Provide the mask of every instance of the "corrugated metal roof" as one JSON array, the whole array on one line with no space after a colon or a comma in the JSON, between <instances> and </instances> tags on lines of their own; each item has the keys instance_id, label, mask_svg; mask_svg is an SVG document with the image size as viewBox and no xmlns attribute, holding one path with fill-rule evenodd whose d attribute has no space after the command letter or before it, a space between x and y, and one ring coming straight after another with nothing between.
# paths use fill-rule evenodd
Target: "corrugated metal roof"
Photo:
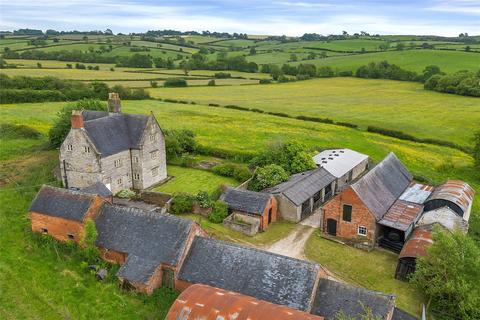
<instances>
[{"instance_id":1,"label":"corrugated metal roof","mask_svg":"<svg viewBox=\"0 0 480 320\"><path fill-rule=\"evenodd\" d=\"M296 205L300 205L305 201L314 196L318 192L336 180L335 177L323 168L316 169L296 174L290 176L289 180L263 191L272 194L282 193Z\"/></svg>"},{"instance_id":2,"label":"corrugated metal roof","mask_svg":"<svg viewBox=\"0 0 480 320\"><path fill-rule=\"evenodd\" d=\"M263 320L267 319L284 320L322 320L323 317L316 316L311 314L261 300L234 292L212 287L205 285L196 284L189 287L179 295L171 307L165 319L168 320L216 320L223 319L227 320L231 319L240 320Z\"/></svg>"},{"instance_id":3,"label":"corrugated metal roof","mask_svg":"<svg viewBox=\"0 0 480 320\"><path fill-rule=\"evenodd\" d=\"M398 230L405 231L416 221L418 217L423 211L423 206L415 203L410 203L406 201L402 200L397 200L378 223L382 225L390 227Z\"/></svg>"},{"instance_id":4,"label":"corrugated metal roof","mask_svg":"<svg viewBox=\"0 0 480 320\"><path fill-rule=\"evenodd\" d=\"M419 204L423 204L425 201L430 195L434 189L434 187L433 186L412 182L410 185L398 199L402 200Z\"/></svg>"},{"instance_id":5,"label":"corrugated metal roof","mask_svg":"<svg viewBox=\"0 0 480 320\"><path fill-rule=\"evenodd\" d=\"M394 153L391 153L386 157L371 170L351 186L363 202L375 216L379 221L383 216L410 184L412 180L412 176L399 160Z\"/></svg>"},{"instance_id":6,"label":"corrugated metal roof","mask_svg":"<svg viewBox=\"0 0 480 320\"><path fill-rule=\"evenodd\" d=\"M420 219L416 225L422 226L431 225L437 223L441 225L445 228L449 230L460 230L466 232L468 229L468 223L454 212L451 208L447 206L430 211L426 212Z\"/></svg>"},{"instance_id":7,"label":"corrugated metal roof","mask_svg":"<svg viewBox=\"0 0 480 320\"><path fill-rule=\"evenodd\" d=\"M325 150L319 153L313 157L314 162L319 166L324 168L330 173L337 178L339 178L343 176L350 171L359 164L369 158L368 156L352 150L350 149L328 149L330 150Z\"/></svg>"},{"instance_id":8,"label":"corrugated metal roof","mask_svg":"<svg viewBox=\"0 0 480 320\"><path fill-rule=\"evenodd\" d=\"M433 244L431 228L416 227L412 233L411 237L407 240L402 249L399 255L399 259L400 258L410 257L415 258L419 256L426 256L426 249L432 244Z\"/></svg>"},{"instance_id":9,"label":"corrugated metal roof","mask_svg":"<svg viewBox=\"0 0 480 320\"><path fill-rule=\"evenodd\" d=\"M229 208L236 210L242 211L259 215L263 215L265 207L272 196L266 193L256 192L251 191L228 188L226 192L219 198L228 204Z\"/></svg>"},{"instance_id":10,"label":"corrugated metal roof","mask_svg":"<svg viewBox=\"0 0 480 320\"><path fill-rule=\"evenodd\" d=\"M459 206L464 213L468 210L473 201L474 195L474 191L469 184L463 181L459 180L448 180L443 184L435 188L431 195L426 202L433 200L446 200L451 202Z\"/></svg>"}]
</instances>

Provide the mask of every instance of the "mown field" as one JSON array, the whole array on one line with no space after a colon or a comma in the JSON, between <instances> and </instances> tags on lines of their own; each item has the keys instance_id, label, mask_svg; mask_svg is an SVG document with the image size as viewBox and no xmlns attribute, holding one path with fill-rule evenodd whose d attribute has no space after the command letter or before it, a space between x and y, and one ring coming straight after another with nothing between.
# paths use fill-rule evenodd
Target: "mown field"
<instances>
[{"instance_id":1,"label":"mown field","mask_svg":"<svg viewBox=\"0 0 480 320\"><path fill-rule=\"evenodd\" d=\"M278 84L242 87L162 88L149 90L152 96L158 98L174 98L182 100L194 101L201 104L216 103L222 105L230 104L276 112L282 112L293 116L304 115L349 122L365 127L371 125L402 131L423 138L432 138L454 142L464 146L470 145L473 132L480 127L480 100L476 98L444 94L424 90L421 84L416 83L384 80L368 80L353 78L329 78L282 84Z\"/></svg>"},{"instance_id":2,"label":"mown field","mask_svg":"<svg viewBox=\"0 0 480 320\"><path fill-rule=\"evenodd\" d=\"M41 151L46 141L42 140L18 139L8 142L11 150L2 150L1 172L2 190L0 245L3 249L0 264L0 282L2 293L0 303L0 316L6 319L33 318L39 314L46 319L73 318L159 318L168 306L173 296L160 290L157 297L149 298L139 295L121 293L112 278L107 284L99 283L81 269L79 265L81 260L70 255L65 250L54 245L42 245L30 235L26 214L29 203L41 184L52 181L51 170L58 162L57 151ZM437 183L449 178L464 179L479 191L480 185L480 173L472 168L472 157L453 149L404 141L337 126L276 117L262 114L197 105L173 104L150 100L142 101L123 101L123 111L133 113L148 113L152 110L163 128L185 128L195 131L200 146L213 152L235 154L251 154L263 149L273 140L300 140L310 147L326 148L331 147L347 147L369 154L376 162L393 150L413 173ZM411 292L407 299L399 299L399 307L417 312L419 294L404 284L391 278L395 260L381 262L389 267L364 273L352 271L345 280L372 289L395 293L402 297ZM57 112L66 103L34 103L26 104L0 105L0 122L26 124L46 134ZM478 234L479 226L478 222L480 198L477 197L471 220L471 232ZM336 274L344 273L345 264L335 264L324 259L326 265ZM390 279L384 282L367 280L375 272L382 272L381 276ZM329 256L337 254L337 249L322 245L319 249ZM378 257L373 253L364 255L364 264L374 263ZM281 232L291 230L290 226L279 226ZM321 253L313 248L312 258ZM260 241L270 242L269 237ZM216 227L209 226L214 232ZM22 147L25 143L30 147Z\"/></svg>"}]
</instances>

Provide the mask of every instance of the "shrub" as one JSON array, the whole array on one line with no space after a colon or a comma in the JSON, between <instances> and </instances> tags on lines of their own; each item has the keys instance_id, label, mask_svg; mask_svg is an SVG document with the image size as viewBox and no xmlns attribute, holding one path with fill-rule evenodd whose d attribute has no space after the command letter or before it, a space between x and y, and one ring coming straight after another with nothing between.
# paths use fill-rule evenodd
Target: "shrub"
<instances>
[{"instance_id":1,"label":"shrub","mask_svg":"<svg viewBox=\"0 0 480 320\"><path fill-rule=\"evenodd\" d=\"M164 130L165 138L166 151L167 157L177 157L185 153L190 153L194 152L197 148L197 144L195 139L195 135L192 131L183 129L177 130Z\"/></svg>"},{"instance_id":2,"label":"shrub","mask_svg":"<svg viewBox=\"0 0 480 320\"><path fill-rule=\"evenodd\" d=\"M130 199L135 197L136 196L135 192L132 191L128 189L125 189L121 190L115 195L120 198Z\"/></svg>"},{"instance_id":3,"label":"shrub","mask_svg":"<svg viewBox=\"0 0 480 320\"><path fill-rule=\"evenodd\" d=\"M251 178L252 175L250 171L247 166L239 164L225 163L216 166L212 168L212 171L216 174L223 176L230 177L232 177L241 182L245 181Z\"/></svg>"},{"instance_id":4,"label":"shrub","mask_svg":"<svg viewBox=\"0 0 480 320\"><path fill-rule=\"evenodd\" d=\"M252 173L250 171L247 166L241 165L236 165L234 168L233 177L237 180L241 182L245 181L251 178L252 177Z\"/></svg>"},{"instance_id":5,"label":"shrub","mask_svg":"<svg viewBox=\"0 0 480 320\"><path fill-rule=\"evenodd\" d=\"M53 90L43 90L21 89L0 89L0 103L27 103L32 102L55 101L66 101L67 97L61 91Z\"/></svg>"},{"instance_id":6,"label":"shrub","mask_svg":"<svg viewBox=\"0 0 480 320\"><path fill-rule=\"evenodd\" d=\"M229 73L222 72L218 72L214 74L214 77L218 79L222 79L231 78L231 74Z\"/></svg>"},{"instance_id":7,"label":"shrub","mask_svg":"<svg viewBox=\"0 0 480 320\"><path fill-rule=\"evenodd\" d=\"M341 126L352 128L356 129L357 127L358 129L358 125L347 122L337 122L334 124Z\"/></svg>"},{"instance_id":8,"label":"shrub","mask_svg":"<svg viewBox=\"0 0 480 320\"><path fill-rule=\"evenodd\" d=\"M162 101L166 102L173 103L178 103L178 100L174 99L171 99L167 98Z\"/></svg>"},{"instance_id":9,"label":"shrub","mask_svg":"<svg viewBox=\"0 0 480 320\"><path fill-rule=\"evenodd\" d=\"M157 88L158 86L158 82L156 81L152 81L154 80L150 81L150 84L152 88Z\"/></svg>"},{"instance_id":10,"label":"shrub","mask_svg":"<svg viewBox=\"0 0 480 320\"><path fill-rule=\"evenodd\" d=\"M257 169L252 179L249 184L249 189L255 191L260 191L267 188L271 187L287 180L288 180L288 175L286 171L280 166L275 164L271 164L263 167L257 168Z\"/></svg>"},{"instance_id":11,"label":"shrub","mask_svg":"<svg viewBox=\"0 0 480 320\"><path fill-rule=\"evenodd\" d=\"M164 87L187 87L187 82L185 79L179 78L167 78L164 83Z\"/></svg>"},{"instance_id":12,"label":"shrub","mask_svg":"<svg viewBox=\"0 0 480 320\"><path fill-rule=\"evenodd\" d=\"M203 191L199 191L196 196L195 199L198 205L202 208L209 208L212 206L212 202L208 193L209 192Z\"/></svg>"},{"instance_id":13,"label":"shrub","mask_svg":"<svg viewBox=\"0 0 480 320\"><path fill-rule=\"evenodd\" d=\"M417 78L417 74L414 72L405 70L394 64L390 64L386 61L382 61L377 63L373 62L358 68L355 75L356 77L374 79L388 79L408 81L415 81Z\"/></svg>"},{"instance_id":14,"label":"shrub","mask_svg":"<svg viewBox=\"0 0 480 320\"><path fill-rule=\"evenodd\" d=\"M20 125L14 124L4 123L0 125L0 136L5 139L37 139L41 137L41 133L34 129L25 125Z\"/></svg>"},{"instance_id":15,"label":"shrub","mask_svg":"<svg viewBox=\"0 0 480 320\"><path fill-rule=\"evenodd\" d=\"M334 121L328 118L320 118L316 117L304 116L300 115L300 116L295 117L300 120L309 121L324 123L333 124L334 122Z\"/></svg>"},{"instance_id":16,"label":"shrub","mask_svg":"<svg viewBox=\"0 0 480 320\"><path fill-rule=\"evenodd\" d=\"M332 77L336 74L335 73L331 67L325 66L326 67L321 67L318 69L317 76L321 78L328 77Z\"/></svg>"},{"instance_id":17,"label":"shrub","mask_svg":"<svg viewBox=\"0 0 480 320\"><path fill-rule=\"evenodd\" d=\"M224 107L228 109L232 109L246 111L250 111L250 109L246 107L242 107L237 105L225 105Z\"/></svg>"},{"instance_id":18,"label":"shrub","mask_svg":"<svg viewBox=\"0 0 480 320\"><path fill-rule=\"evenodd\" d=\"M214 173L219 175L228 177L232 177L234 173L234 166L231 164L226 163L224 164L220 164L213 167L212 170Z\"/></svg>"},{"instance_id":19,"label":"shrub","mask_svg":"<svg viewBox=\"0 0 480 320\"><path fill-rule=\"evenodd\" d=\"M212 212L208 215L208 220L214 223L221 223L228 215L228 208L227 204L219 200L218 200L213 203Z\"/></svg>"},{"instance_id":20,"label":"shrub","mask_svg":"<svg viewBox=\"0 0 480 320\"><path fill-rule=\"evenodd\" d=\"M207 85L210 86L215 86L216 84L214 79L213 79L209 80L209 81Z\"/></svg>"},{"instance_id":21,"label":"shrub","mask_svg":"<svg viewBox=\"0 0 480 320\"><path fill-rule=\"evenodd\" d=\"M209 103L208 106L220 107L219 106L219 104L213 103Z\"/></svg>"},{"instance_id":22,"label":"shrub","mask_svg":"<svg viewBox=\"0 0 480 320\"><path fill-rule=\"evenodd\" d=\"M173 195L171 202L170 211L173 214L180 214L189 213L192 211L192 207L194 202L194 198L192 195L185 193L178 193Z\"/></svg>"},{"instance_id":23,"label":"shrub","mask_svg":"<svg viewBox=\"0 0 480 320\"><path fill-rule=\"evenodd\" d=\"M353 76L353 71L349 70L347 71L342 71L338 72L338 76L342 77L346 77Z\"/></svg>"},{"instance_id":24,"label":"shrub","mask_svg":"<svg viewBox=\"0 0 480 320\"><path fill-rule=\"evenodd\" d=\"M277 112L264 112L270 115L278 116L279 117L290 118L290 115L286 114L287 113Z\"/></svg>"},{"instance_id":25,"label":"shrub","mask_svg":"<svg viewBox=\"0 0 480 320\"><path fill-rule=\"evenodd\" d=\"M96 240L97 240L98 234L95 223L92 219L88 218L85 223L85 230L82 238L80 242L84 252L85 256L89 263L94 263L100 260L99 251L95 244Z\"/></svg>"}]
</instances>

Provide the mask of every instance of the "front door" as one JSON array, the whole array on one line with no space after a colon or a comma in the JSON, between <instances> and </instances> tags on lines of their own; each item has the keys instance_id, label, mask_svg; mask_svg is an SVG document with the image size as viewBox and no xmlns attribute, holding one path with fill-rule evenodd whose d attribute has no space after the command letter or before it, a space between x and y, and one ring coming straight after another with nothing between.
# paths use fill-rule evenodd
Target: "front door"
<instances>
[{"instance_id":1,"label":"front door","mask_svg":"<svg viewBox=\"0 0 480 320\"><path fill-rule=\"evenodd\" d=\"M333 236L336 236L337 221L334 219L327 219L327 233Z\"/></svg>"},{"instance_id":2,"label":"front door","mask_svg":"<svg viewBox=\"0 0 480 320\"><path fill-rule=\"evenodd\" d=\"M174 289L174 274L172 270L167 268L162 268L162 286L165 287L169 288Z\"/></svg>"},{"instance_id":3,"label":"front door","mask_svg":"<svg viewBox=\"0 0 480 320\"><path fill-rule=\"evenodd\" d=\"M270 224L272 220L272 208L270 208L268 212L268 223Z\"/></svg>"}]
</instances>

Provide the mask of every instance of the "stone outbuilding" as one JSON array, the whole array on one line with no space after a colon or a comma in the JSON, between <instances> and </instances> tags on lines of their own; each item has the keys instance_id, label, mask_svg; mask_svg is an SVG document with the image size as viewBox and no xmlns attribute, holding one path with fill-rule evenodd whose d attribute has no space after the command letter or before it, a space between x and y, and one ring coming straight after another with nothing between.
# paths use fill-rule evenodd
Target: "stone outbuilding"
<instances>
[{"instance_id":1,"label":"stone outbuilding","mask_svg":"<svg viewBox=\"0 0 480 320\"><path fill-rule=\"evenodd\" d=\"M228 226L236 223L241 225L256 226L254 229L254 233L266 230L269 224L277 220L277 200L270 194L232 188L228 188L225 193L221 195L220 199L228 205L229 215L226 222ZM252 236L251 232L247 234Z\"/></svg>"},{"instance_id":2,"label":"stone outbuilding","mask_svg":"<svg viewBox=\"0 0 480 320\"><path fill-rule=\"evenodd\" d=\"M345 239L351 241L359 246L369 248L374 246L381 230L377 223L381 220L392 206L408 187L412 181L412 176L395 155L391 153L367 173L350 186L344 190L323 206L323 213L322 231L329 235Z\"/></svg>"},{"instance_id":3,"label":"stone outbuilding","mask_svg":"<svg viewBox=\"0 0 480 320\"><path fill-rule=\"evenodd\" d=\"M104 183L114 194L123 189L144 189L159 183L167 178L165 144L164 135L154 115L141 115L125 114L120 112L120 100L117 93L110 93L108 101L109 112L80 110L72 112L70 131L60 147L60 169L63 183L66 188L84 188L98 182Z\"/></svg>"},{"instance_id":4,"label":"stone outbuilding","mask_svg":"<svg viewBox=\"0 0 480 320\"><path fill-rule=\"evenodd\" d=\"M368 170L369 166L369 157L366 155L350 149L342 148L344 149L330 149L322 151L312 158L318 167L322 167L336 178L336 192L340 191L347 187L351 182Z\"/></svg>"},{"instance_id":5,"label":"stone outbuilding","mask_svg":"<svg viewBox=\"0 0 480 320\"><path fill-rule=\"evenodd\" d=\"M29 212L29 218L31 222L32 231L44 234L47 234L60 241L72 241L79 242L83 236L85 223L87 219L95 219L99 214L102 206L106 201L98 195L44 185L37 194L30 207Z\"/></svg>"},{"instance_id":6,"label":"stone outbuilding","mask_svg":"<svg viewBox=\"0 0 480 320\"><path fill-rule=\"evenodd\" d=\"M186 255L195 236L204 234L198 224L188 220L169 215L147 212L134 208L105 205L95 222L98 234L96 244L100 249L103 258L108 261L121 264L117 275L125 288L132 287L139 291L151 294L153 290L161 286L175 288L175 281L182 262Z\"/></svg>"},{"instance_id":7,"label":"stone outbuilding","mask_svg":"<svg viewBox=\"0 0 480 320\"><path fill-rule=\"evenodd\" d=\"M333 197L335 189L336 178L322 167L290 176L288 180L273 187L263 190L263 192L271 194L276 198L278 205L279 216L286 220L294 222L298 222L308 217L327 201Z\"/></svg>"},{"instance_id":8,"label":"stone outbuilding","mask_svg":"<svg viewBox=\"0 0 480 320\"><path fill-rule=\"evenodd\" d=\"M265 251L203 237L195 237L189 253L186 258L180 270L176 287L180 290L184 290L194 284L203 284L230 291L234 291L239 293L272 303L282 305L302 311L309 312L312 308L315 289L320 276L325 273L319 265L307 261L295 259Z\"/></svg>"},{"instance_id":9,"label":"stone outbuilding","mask_svg":"<svg viewBox=\"0 0 480 320\"><path fill-rule=\"evenodd\" d=\"M278 305L241 294L205 285L196 284L189 287L179 295L171 307L165 319L168 320L196 320L200 319L207 320L229 319L242 320L262 320L266 319L285 320L323 320L323 317L317 316L280 305Z\"/></svg>"}]
</instances>

